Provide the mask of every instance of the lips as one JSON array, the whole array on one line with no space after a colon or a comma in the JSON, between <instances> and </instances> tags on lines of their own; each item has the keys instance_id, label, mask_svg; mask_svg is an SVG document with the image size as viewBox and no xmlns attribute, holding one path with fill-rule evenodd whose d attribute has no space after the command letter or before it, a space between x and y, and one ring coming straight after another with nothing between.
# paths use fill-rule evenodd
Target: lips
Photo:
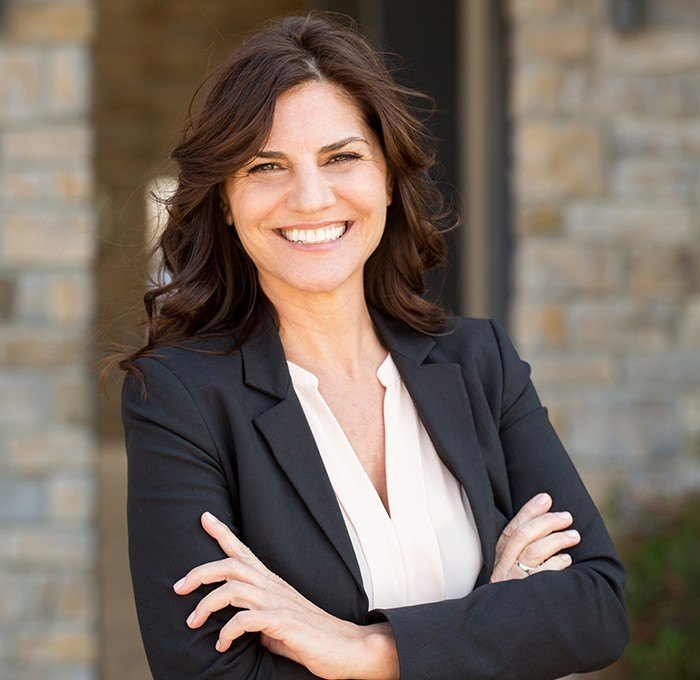
<instances>
[{"instance_id":1,"label":"lips","mask_svg":"<svg viewBox=\"0 0 700 680\"><path fill-rule=\"evenodd\" d=\"M293 227L276 229L275 231L288 242L301 245L306 245L311 246L323 244L329 244L341 239L351 227L352 223L345 221L329 222L331 221L316 225L296 225Z\"/></svg>"}]
</instances>

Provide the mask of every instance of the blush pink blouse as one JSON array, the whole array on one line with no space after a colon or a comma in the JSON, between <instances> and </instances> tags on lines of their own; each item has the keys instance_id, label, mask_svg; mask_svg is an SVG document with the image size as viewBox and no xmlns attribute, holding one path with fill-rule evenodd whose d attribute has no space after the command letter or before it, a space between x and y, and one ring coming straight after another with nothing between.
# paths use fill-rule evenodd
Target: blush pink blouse
<instances>
[{"instance_id":1,"label":"blush pink blouse","mask_svg":"<svg viewBox=\"0 0 700 680\"><path fill-rule=\"evenodd\" d=\"M358 561L370 609L395 607L458 598L471 592L483 562L480 544L469 501L463 488L442 462L420 420L412 400L389 353L377 370L377 378L385 388L383 408L385 435L385 458L389 514L334 415L318 390L318 379L313 373L292 362L287 361L294 387L315 439L337 499Z\"/></svg>"}]
</instances>

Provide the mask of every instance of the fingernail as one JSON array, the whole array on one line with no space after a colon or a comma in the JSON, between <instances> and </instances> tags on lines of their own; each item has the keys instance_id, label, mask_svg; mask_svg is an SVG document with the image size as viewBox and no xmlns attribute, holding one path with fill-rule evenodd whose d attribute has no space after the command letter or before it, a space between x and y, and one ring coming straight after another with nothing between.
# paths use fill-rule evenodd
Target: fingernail
<instances>
[{"instance_id":1,"label":"fingernail","mask_svg":"<svg viewBox=\"0 0 700 680\"><path fill-rule=\"evenodd\" d=\"M556 512L558 513L554 513L560 518L566 520L568 520L572 518L571 514L568 512Z\"/></svg>"},{"instance_id":2,"label":"fingernail","mask_svg":"<svg viewBox=\"0 0 700 680\"><path fill-rule=\"evenodd\" d=\"M562 554L561 556L563 559L565 563L571 563L572 561L572 559L570 555L566 554Z\"/></svg>"},{"instance_id":3,"label":"fingernail","mask_svg":"<svg viewBox=\"0 0 700 680\"><path fill-rule=\"evenodd\" d=\"M177 590L178 589L185 583L186 577L184 577L179 580L173 585L173 588Z\"/></svg>"},{"instance_id":4,"label":"fingernail","mask_svg":"<svg viewBox=\"0 0 700 680\"><path fill-rule=\"evenodd\" d=\"M222 640L217 640L216 644L215 645L216 650L220 652L222 651L223 645L221 641Z\"/></svg>"},{"instance_id":5,"label":"fingernail","mask_svg":"<svg viewBox=\"0 0 700 680\"><path fill-rule=\"evenodd\" d=\"M190 625L192 624L195 618L195 611L194 611L188 616L187 620L187 624Z\"/></svg>"},{"instance_id":6,"label":"fingernail","mask_svg":"<svg viewBox=\"0 0 700 680\"><path fill-rule=\"evenodd\" d=\"M574 538L578 538L579 536L579 532L575 530L568 530L564 533L569 537Z\"/></svg>"},{"instance_id":7,"label":"fingernail","mask_svg":"<svg viewBox=\"0 0 700 680\"><path fill-rule=\"evenodd\" d=\"M538 495L536 499L536 503L539 505L543 505L547 503L549 496L545 493L543 493Z\"/></svg>"},{"instance_id":8,"label":"fingernail","mask_svg":"<svg viewBox=\"0 0 700 680\"><path fill-rule=\"evenodd\" d=\"M207 511L207 512L204 513L208 520L215 523L219 523L219 521L214 515Z\"/></svg>"}]
</instances>

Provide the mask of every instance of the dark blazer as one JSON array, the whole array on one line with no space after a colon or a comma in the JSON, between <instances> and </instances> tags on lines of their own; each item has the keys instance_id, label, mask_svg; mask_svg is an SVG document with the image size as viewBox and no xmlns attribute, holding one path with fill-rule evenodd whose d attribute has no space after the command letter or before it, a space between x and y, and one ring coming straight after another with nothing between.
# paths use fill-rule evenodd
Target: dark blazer
<instances>
[{"instance_id":1,"label":"dark blazer","mask_svg":"<svg viewBox=\"0 0 700 680\"><path fill-rule=\"evenodd\" d=\"M122 388L122 410L128 458L128 514L130 562L140 628L154 679L315 678L307 669L260 646L257 634L244 634L224 655L213 649L220 628L237 610L231 607L214 615L200 630L189 630L184 620L211 585L187 596L176 596L171 585L194 566L224 557L219 545L202 530L199 517L207 509L226 522L269 568L328 613L361 625L388 619L395 634L402 680L543 679L597 669L614 662L629 639L623 591L625 575L602 520L552 426L530 380L530 365L519 358L504 327L494 320L467 318L454 319L452 332L435 338L371 310L375 326L397 367L440 457L468 492L485 561L474 590L465 597L433 603L369 611L358 564L328 476L292 384L278 332L269 314L262 328L240 349L223 357L166 346L160 359L138 359L149 393L144 401L138 381L129 374ZM540 572L524 579L489 585L497 539L509 520L526 501L542 490L552 494L554 510L570 510L583 540L569 551L574 563L562 572ZM188 340L187 347L212 351L231 347L231 338Z\"/></svg>"}]
</instances>

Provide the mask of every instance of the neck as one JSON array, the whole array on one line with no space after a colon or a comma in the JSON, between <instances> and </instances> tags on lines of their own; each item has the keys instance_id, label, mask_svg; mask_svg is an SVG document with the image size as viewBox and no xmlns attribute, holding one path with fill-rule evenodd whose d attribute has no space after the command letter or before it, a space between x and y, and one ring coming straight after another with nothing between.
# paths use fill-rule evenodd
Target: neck
<instances>
[{"instance_id":1,"label":"neck","mask_svg":"<svg viewBox=\"0 0 700 680\"><path fill-rule=\"evenodd\" d=\"M369 367L374 369L386 352L383 348L374 328L364 295L364 289L361 282L354 289L321 293L307 293L300 295L297 290L290 294L283 290L264 288L264 292L277 311L280 324L280 336L287 359L309 369L332 366L349 376L358 375Z\"/></svg>"}]
</instances>

